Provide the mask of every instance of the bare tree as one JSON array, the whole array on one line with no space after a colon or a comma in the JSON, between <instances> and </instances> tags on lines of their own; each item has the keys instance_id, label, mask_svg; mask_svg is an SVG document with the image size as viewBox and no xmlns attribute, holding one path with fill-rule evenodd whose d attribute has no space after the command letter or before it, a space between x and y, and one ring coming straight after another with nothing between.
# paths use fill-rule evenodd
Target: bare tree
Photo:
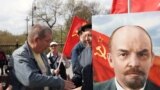
<instances>
[{"instance_id":1,"label":"bare tree","mask_svg":"<svg viewBox=\"0 0 160 90\"><path fill-rule=\"evenodd\" d=\"M37 6L35 16L37 20L37 21L41 22L39 21L45 22L50 28L54 28L53 27L56 23L57 22L57 18L60 18L62 15L62 11L63 13L62 9L62 5L63 5L61 0L38 0L37 2Z\"/></svg>"},{"instance_id":2,"label":"bare tree","mask_svg":"<svg viewBox=\"0 0 160 90\"><path fill-rule=\"evenodd\" d=\"M84 1L80 0L82 1L72 0L68 0L65 2L61 0L37 0L37 2L36 7L37 7L35 11L35 17L38 22L42 22L47 24L50 28L54 28L52 27L57 23L60 18L61 20L61 21L65 22L65 25L70 25L70 22L73 16L79 16L79 17L84 19L87 20L91 20L91 16L94 15L100 14L102 10L100 7L100 4L97 2L90 2Z\"/></svg>"},{"instance_id":3,"label":"bare tree","mask_svg":"<svg viewBox=\"0 0 160 90\"><path fill-rule=\"evenodd\" d=\"M76 14L75 13L76 4L75 0L68 0L68 2L66 2L64 6L64 10L66 14L64 14L65 19L69 19L67 18L72 17Z\"/></svg>"},{"instance_id":4,"label":"bare tree","mask_svg":"<svg viewBox=\"0 0 160 90\"><path fill-rule=\"evenodd\" d=\"M54 34L56 40L65 41L60 39L64 39L66 38L62 38L67 36L66 35L66 33L67 33L70 27L72 19L75 16L77 16L84 19L88 21L92 21L91 20L92 15L96 15L101 14L102 10L103 11L105 10L101 8L99 3L97 2L90 2L82 0L66 0L62 2L62 0L35 0L37 1L36 6L37 7L34 16L35 14L35 19L39 22L45 23L51 28L55 31L56 34ZM63 23L61 24L58 22L62 21ZM64 36L62 37L58 37L60 36ZM63 31L62 29L63 27Z\"/></svg>"},{"instance_id":5,"label":"bare tree","mask_svg":"<svg viewBox=\"0 0 160 90\"><path fill-rule=\"evenodd\" d=\"M72 18L75 16L77 16L86 20L90 22L91 22L91 19L92 15L104 14L102 12L106 11L105 10L104 8L100 6L100 3L96 2L79 1L75 0L68 0L68 1L65 5L65 9L67 9L63 11L66 11L65 17L67 17L65 20L66 31L67 30L68 30L71 24Z\"/></svg>"}]
</instances>

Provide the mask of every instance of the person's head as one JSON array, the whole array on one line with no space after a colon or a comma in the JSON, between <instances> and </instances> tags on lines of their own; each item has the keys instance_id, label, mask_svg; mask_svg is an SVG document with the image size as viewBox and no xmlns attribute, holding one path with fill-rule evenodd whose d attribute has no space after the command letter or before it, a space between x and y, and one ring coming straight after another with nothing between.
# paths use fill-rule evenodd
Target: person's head
<instances>
[{"instance_id":1,"label":"person's head","mask_svg":"<svg viewBox=\"0 0 160 90\"><path fill-rule=\"evenodd\" d=\"M80 41L87 45L91 46L92 38L92 32L91 34L92 29L92 25L91 24L87 24L83 26L79 29L78 34L80 38Z\"/></svg>"},{"instance_id":2,"label":"person's head","mask_svg":"<svg viewBox=\"0 0 160 90\"><path fill-rule=\"evenodd\" d=\"M51 42L50 45L50 51L54 53L57 53L58 51L58 43L56 42Z\"/></svg>"},{"instance_id":3,"label":"person's head","mask_svg":"<svg viewBox=\"0 0 160 90\"><path fill-rule=\"evenodd\" d=\"M118 82L125 90L132 89L138 89L143 87L147 79L150 68L152 64L153 55L152 48L152 43L151 39L149 35L145 30L145 29L139 26L129 25L127 26L123 26L116 29L112 34L110 38L110 47L109 45L110 53L110 58L108 59L109 61L110 66L114 69L115 75L116 78Z\"/></svg>"},{"instance_id":4,"label":"person's head","mask_svg":"<svg viewBox=\"0 0 160 90\"><path fill-rule=\"evenodd\" d=\"M30 46L33 51L37 53L41 53L46 49L49 47L50 43L52 40L52 32L51 28L48 27L43 25L37 24L35 25L29 30L28 34L28 38L27 39Z\"/></svg>"}]
</instances>

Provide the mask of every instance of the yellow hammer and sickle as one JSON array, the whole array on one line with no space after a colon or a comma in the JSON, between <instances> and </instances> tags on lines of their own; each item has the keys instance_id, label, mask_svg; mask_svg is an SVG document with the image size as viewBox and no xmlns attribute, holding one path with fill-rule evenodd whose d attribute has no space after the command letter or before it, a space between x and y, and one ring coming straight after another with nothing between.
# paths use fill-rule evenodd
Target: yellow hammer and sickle
<instances>
[{"instance_id":1,"label":"yellow hammer and sickle","mask_svg":"<svg viewBox=\"0 0 160 90\"><path fill-rule=\"evenodd\" d=\"M77 29L72 35L72 37L73 37L77 36L78 38L78 33L77 35L78 31ZM86 25L88 23L85 22L81 24L83 25L82 26Z\"/></svg>"},{"instance_id":2,"label":"yellow hammer and sickle","mask_svg":"<svg viewBox=\"0 0 160 90\"><path fill-rule=\"evenodd\" d=\"M72 37L73 37L77 36L78 38L78 33L77 35L78 31L77 29L72 35Z\"/></svg>"},{"instance_id":3,"label":"yellow hammer and sickle","mask_svg":"<svg viewBox=\"0 0 160 90\"><path fill-rule=\"evenodd\" d=\"M100 46L97 46L96 49L98 51L93 54L99 56L106 60L107 59L106 54L106 50L104 46L104 45Z\"/></svg>"},{"instance_id":4,"label":"yellow hammer and sickle","mask_svg":"<svg viewBox=\"0 0 160 90\"><path fill-rule=\"evenodd\" d=\"M82 25L83 26L87 24L87 22L83 22Z\"/></svg>"}]
</instances>

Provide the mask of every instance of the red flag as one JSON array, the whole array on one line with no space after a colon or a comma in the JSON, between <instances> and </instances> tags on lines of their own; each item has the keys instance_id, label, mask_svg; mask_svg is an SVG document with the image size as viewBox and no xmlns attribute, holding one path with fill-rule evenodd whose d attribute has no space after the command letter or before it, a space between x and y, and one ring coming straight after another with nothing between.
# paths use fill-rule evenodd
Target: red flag
<instances>
[{"instance_id":1,"label":"red flag","mask_svg":"<svg viewBox=\"0 0 160 90\"><path fill-rule=\"evenodd\" d=\"M87 21L80 18L76 16L75 16L72 21L72 23L68 34L67 37L65 44L64 43L63 54L68 58L72 57L71 56L71 51L75 44L79 41L79 37L77 33L78 33L78 30L79 28L87 23Z\"/></svg>"},{"instance_id":2,"label":"red flag","mask_svg":"<svg viewBox=\"0 0 160 90\"><path fill-rule=\"evenodd\" d=\"M118 13L126 13L128 11L127 4L128 6L127 1L129 0L113 0L112 5L111 13L113 14Z\"/></svg>"},{"instance_id":3,"label":"red flag","mask_svg":"<svg viewBox=\"0 0 160 90\"><path fill-rule=\"evenodd\" d=\"M160 10L160 0L118 0L113 0L111 13L114 14L123 13L127 13L128 11L128 1L130 2L130 7L129 5L130 9L130 12L139 12L152 11L156 11Z\"/></svg>"},{"instance_id":4,"label":"red flag","mask_svg":"<svg viewBox=\"0 0 160 90\"><path fill-rule=\"evenodd\" d=\"M160 86L160 56L155 56L153 63L153 67L152 65L149 75L149 79L155 83Z\"/></svg>"},{"instance_id":5,"label":"red flag","mask_svg":"<svg viewBox=\"0 0 160 90\"><path fill-rule=\"evenodd\" d=\"M109 52L108 44L109 42L109 37L105 35L100 33L93 30L92 33L92 56L93 60L92 58L93 62L92 60L93 64L93 75L94 81L102 81L110 79L113 77L114 77L114 73L112 68L110 67L107 59L107 55Z\"/></svg>"}]
</instances>

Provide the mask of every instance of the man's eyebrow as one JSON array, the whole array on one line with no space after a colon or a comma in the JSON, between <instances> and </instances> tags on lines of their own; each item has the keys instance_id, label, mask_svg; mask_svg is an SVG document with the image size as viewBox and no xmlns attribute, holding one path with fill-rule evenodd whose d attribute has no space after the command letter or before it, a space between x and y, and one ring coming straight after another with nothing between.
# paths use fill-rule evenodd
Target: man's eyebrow
<instances>
[{"instance_id":1,"label":"man's eyebrow","mask_svg":"<svg viewBox=\"0 0 160 90\"><path fill-rule=\"evenodd\" d=\"M144 50L138 51L138 54L143 53L149 52L149 50L147 49L142 49Z\"/></svg>"},{"instance_id":2,"label":"man's eyebrow","mask_svg":"<svg viewBox=\"0 0 160 90\"><path fill-rule=\"evenodd\" d=\"M120 49L118 51L123 52L127 52L129 51L124 49Z\"/></svg>"},{"instance_id":3,"label":"man's eyebrow","mask_svg":"<svg viewBox=\"0 0 160 90\"><path fill-rule=\"evenodd\" d=\"M137 52L139 53L148 52L150 50L146 49L144 49L140 51ZM117 51L124 52L128 52L128 50L124 49L120 49Z\"/></svg>"}]
</instances>

